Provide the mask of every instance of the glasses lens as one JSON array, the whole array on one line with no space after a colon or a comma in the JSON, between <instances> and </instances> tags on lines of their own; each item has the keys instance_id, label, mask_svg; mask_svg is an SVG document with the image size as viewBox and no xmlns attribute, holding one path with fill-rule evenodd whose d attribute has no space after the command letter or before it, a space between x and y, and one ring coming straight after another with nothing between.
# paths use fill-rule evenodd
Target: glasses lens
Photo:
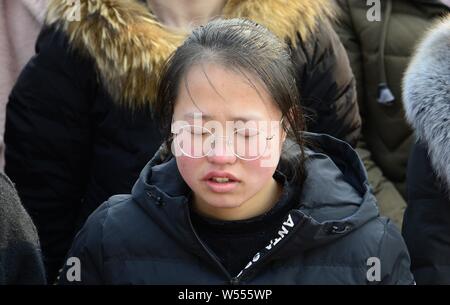
<instances>
[{"instance_id":1,"label":"glasses lens","mask_svg":"<svg viewBox=\"0 0 450 305\"><path fill-rule=\"evenodd\" d=\"M234 146L235 154L239 157L246 160L253 160L257 159L262 156L265 152L267 145L267 138L265 134L261 131L255 128L243 128L235 131L233 140Z\"/></svg>"},{"instance_id":2,"label":"glasses lens","mask_svg":"<svg viewBox=\"0 0 450 305\"><path fill-rule=\"evenodd\" d=\"M181 128L175 139L179 147L184 154L190 157L196 158L200 158L206 156L210 151L212 146L213 140L213 134L207 129L200 126L188 125Z\"/></svg>"}]
</instances>

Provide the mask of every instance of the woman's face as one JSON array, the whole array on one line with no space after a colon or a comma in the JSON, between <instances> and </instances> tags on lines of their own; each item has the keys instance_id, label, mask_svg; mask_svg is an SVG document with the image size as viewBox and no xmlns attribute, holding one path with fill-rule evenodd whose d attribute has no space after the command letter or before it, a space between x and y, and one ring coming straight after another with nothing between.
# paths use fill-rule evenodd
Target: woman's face
<instances>
[{"instance_id":1,"label":"woman's face","mask_svg":"<svg viewBox=\"0 0 450 305\"><path fill-rule=\"evenodd\" d=\"M279 161L281 148L285 135L280 123L282 114L262 83L255 77L244 71L239 73L216 64L202 64L190 68L180 86L174 110L172 130L175 134L172 147L180 173L194 193L194 203L201 206L212 215L224 209L230 211L244 208L247 203L266 199L273 187L273 174ZM200 127L208 127L214 136ZM242 160L235 153L242 157L254 160ZM186 156L186 152L198 158ZM198 127L185 127L191 124ZM257 159L260 154L264 155Z\"/></svg>"}]
</instances>

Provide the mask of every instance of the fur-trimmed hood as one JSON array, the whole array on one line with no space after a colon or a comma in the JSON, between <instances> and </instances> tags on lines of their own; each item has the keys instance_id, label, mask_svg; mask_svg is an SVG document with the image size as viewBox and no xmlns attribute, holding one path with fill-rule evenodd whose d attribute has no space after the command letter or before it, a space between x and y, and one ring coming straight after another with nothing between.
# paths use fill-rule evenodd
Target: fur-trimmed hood
<instances>
[{"instance_id":1,"label":"fur-trimmed hood","mask_svg":"<svg viewBox=\"0 0 450 305\"><path fill-rule=\"evenodd\" d=\"M186 35L171 31L158 22L145 5L135 0L80 0L81 5L80 16L74 13L74 7L67 1L51 0L49 6L46 18L46 25L56 25L68 35L72 47L85 53L95 59L96 66L104 85L115 101L133 108L151 103L154 99L158 73L166 59L181 43ZM222 12L222 18L234 18L238 17L247 18L264 25L283 39L288 39L295 44L300 36L302 40L307 39L314 30L319 19L331 17L334 10L328 0L293 0L289 1L281 0L228 0ZM80 17L77 22L74 17Z\"/></svg>"},{"instance_id":2,"label":"fur-trimmed hood","mask_svg":"<svg viewBox=\"0 0 450 305\"><path fill-rule=\"evenodd\" d=\"M403 82L403 99L407 119L413 127L418 138L427 144L432 166L438 176L446 182L448 189L450 189L450 15L433 27L419 46L415 55L406 72Z\"/></svg>"}]
</instances>

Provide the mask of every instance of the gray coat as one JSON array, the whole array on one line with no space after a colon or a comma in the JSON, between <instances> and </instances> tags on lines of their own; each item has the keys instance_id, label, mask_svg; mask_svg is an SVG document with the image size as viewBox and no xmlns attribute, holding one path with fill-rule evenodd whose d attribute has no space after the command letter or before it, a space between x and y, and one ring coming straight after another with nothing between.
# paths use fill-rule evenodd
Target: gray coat
<instances>
[{"instance_id":1,"label":"gray coat","mask_svg":"<svg viewBox=\"0 0 450 305\"><path fill-rule=\"evenodd\" d=\"M29 216L21 204L16 191L12 183L7 176L0 172L0 285L11 284L46 284L44 268L36 229Z\"/></svg>"}]
</instances>

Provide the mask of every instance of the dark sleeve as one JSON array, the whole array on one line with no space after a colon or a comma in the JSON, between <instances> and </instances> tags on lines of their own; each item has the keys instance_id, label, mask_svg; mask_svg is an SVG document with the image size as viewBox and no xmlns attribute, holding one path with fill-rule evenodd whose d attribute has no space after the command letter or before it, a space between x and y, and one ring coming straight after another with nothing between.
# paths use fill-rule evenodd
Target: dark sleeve
<instances>
[{"instance_id":1,"label":"dark sleeve","mask_svg":"<svg viewBox=\"0 0 450 305\"><path fill-rule=\"evenodd\" d=\"M428 150L425 143L417 142L412 148L408 163L407 181L408 201L407 207L405 211L402 232L411 255L412 264L411 268L418 285L436 285L450 285L450 199L442 181L438 180L435 174L428 155Z\"/></svg>"},{"instance_id":2,"label":"dark sleeve","mask_svg":"<svg viewBox=\"0 0 450 305\"><path fill-rule=\"evenodd\" d=\"M108 212L108 202L106 202L102 205L90 215L82 228L76 236L64 262L64 266L59 275L58 280L58 284L63 285L97 285L106 284L103 275L103 246L102 244L104 228ZM76 261L74 264L74 258Z\"/></svg>"},{"instance_id":3,"label":"dark sleeve","mask_svg":"<svg viewBox=\"0 0 450 305\"><path fill-rule=\"evenodd\" d=\"M12 183L4 174L0 172L0 284L28 285L45 284L46 280L43 262L36 229L31 219L21 204L17 194Z\"/></svg>"},{"instance_id":4,"label":"dark sleeve","mask_svg":"<svg viewBox=\"0 0 450 305\"><path fill-rule=\"evenodd\" d=\"M411 285L416 284L410 269L410 257L405 243L400 233L393 223L388 220L387 221L381 242L379 255L381 268L381 280L380 284L387 285Z\"/></svg>"},{"instance_id":5,"label":"dark sleeve","mask_svg":"<svg viewBox=\"0 0 450 305\"><path fill-rule=\"evenodd\" d=\"M310 132L325 133L346 141L354 147L360 134L361 120L356 99L355 82L346 52L333 29L328 21L323 20L317 24L316 31L306 40L301 39L293 50L293 59L297 69L297 80L301 97L301 103L307 116L307 127Z\"/></svg>"},{"instance_id":6,"label":"dark sleeve","mask_svg":"<svg viewBox=\"0 0 450 305\"><path fill-rule=\"evenodd\" d=\"M340 9L338 17L334 25L334 28L347 52L349 59L351 68L356 81L356 90L359 109L363 118L364 116L364 99L365 89L364 85L365 83L363 70L362 53L359 39L354 27L350 7L347 0L337 0Z\"/></svg>"},{"instance_id":7,"label":"dark sleeve","mask_svg":"<svg viewBox=\"0 0 450 305\"><path fill-rule=\"evenodd\" d=\"M5 171L15 184L24 205L37 227L42 247L49 280L54 279L73 238L75 221L81 203L90 166L89 162L90 146L89 108L94 90L94 79L92 64L80 54L75 53L69 46L67 39L63 33L51 27L46 27L41 31L36 48L36 54L22 71L10 95L7 107L5 133L6 150L5 155L6 164Z\"/></svg>"}]
</instances>

